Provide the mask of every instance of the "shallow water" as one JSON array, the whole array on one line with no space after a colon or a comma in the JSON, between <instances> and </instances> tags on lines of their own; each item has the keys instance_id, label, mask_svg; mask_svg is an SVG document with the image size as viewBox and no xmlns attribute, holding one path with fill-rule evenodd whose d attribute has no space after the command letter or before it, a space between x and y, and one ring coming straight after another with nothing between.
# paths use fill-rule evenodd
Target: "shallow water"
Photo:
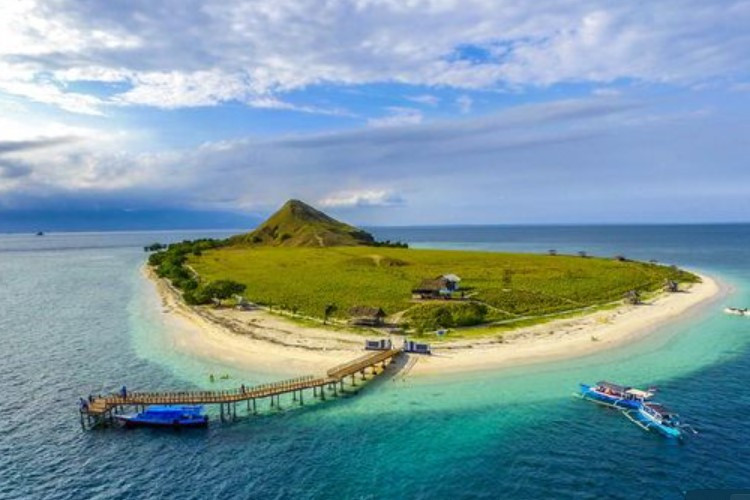
<instances>
[{"instance_id":1,"label":"shallow water","mask_svg":"<svg viewBox=\"0 0 750 500\"><path fill-rule=\"evenodd\" d=\"M75 407L78 396L118 389L209 387L207 373L229 373L231 385L268 380L266 375L239 371L171 351L159 320L160 307L147 297L148 286L140 275L144 244L207 235L173 232L165 233L53 234L44 237L0 235L0 420L0 498L276 497L337 498L477 498L681 498L684 489L749 486L750 467L744 458L750 454L747 387L750 377L750 319L723 315L721 302L656 332L648 339L617 350L552 364L457 376L411 379L380 377L357 395L295 409L287 400L285 412L216 425L203 432L171 432L108 430L82 432ZM415 246L531 251L577 251L658 260L699 269L719 277L734 288L727 305L750 305L750 226L722 226L574 227L488 227L375 229L378 237L409 241ZM660 399L680 412L701 433L679 445L642 431L616 413L570 397L578 382L602 379L660 386Z\"/></svg>"}]
</instances>

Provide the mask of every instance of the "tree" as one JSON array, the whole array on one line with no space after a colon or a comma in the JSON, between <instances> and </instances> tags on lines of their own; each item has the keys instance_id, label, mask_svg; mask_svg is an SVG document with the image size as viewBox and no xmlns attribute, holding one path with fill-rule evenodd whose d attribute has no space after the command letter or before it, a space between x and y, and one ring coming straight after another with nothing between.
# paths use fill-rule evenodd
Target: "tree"
<instances>
[{"instance_id":1,"label":"tree","mask_svg":"<svg viewBox=\"0 0 750 500\"><path fill-rule=\"evenodd\" d=\"M218 280L209 283L204 287L204 291L213 299L218 301L220 305L223 300L230 298L236 294L242 294L246 289L246 285L230 280Z\"/></svg>"},{"instance_id":2,"label":"tree","mask_svg":"<svg viewBox=\"0 0 750 500\"><path fill-rule=\"evenodd\" d=\"M326 305L325 309L324 310L324 320L323 325L327 324L327 322L330 316L335 313L338 309L337 305L333 303Z\"/></svg>"},{"instance_id":3,"label":"tree","mask_svg":"<svg viewBox=\"0 0 750 500\"><path fill-rule=\"evenodd\" d=\"M578 254L581 258L586 258L587 256L587 252L585 251L579 251Z\"/></svg>"},{"instance_id":4,"label":"tree","mask_svg":"<svg viewBox=\"0 0 750 500\"><path fill-rule=\"evenodd\" d=\"M638 305L642 303L640 290L629 290L625 295L625 299L626 303L633 305Z\"/></svg>"},{"instance_id":5,"label":"tree","mask_svg":"<svg viewBox=\"0 0 750 500\"><path fill-rule=\"evenodd\" d=\"M550 249L548 252L549 255L552 256L557 256L557 250L555 249Z\"/></svg>"}]
</instances>

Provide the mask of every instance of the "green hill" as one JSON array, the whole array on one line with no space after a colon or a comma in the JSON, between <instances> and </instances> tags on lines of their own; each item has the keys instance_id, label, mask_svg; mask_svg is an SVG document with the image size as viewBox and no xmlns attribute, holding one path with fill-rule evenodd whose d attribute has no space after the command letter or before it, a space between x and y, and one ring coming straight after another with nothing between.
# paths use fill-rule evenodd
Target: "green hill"
<instances>
[{"instance_id":1,"label":"green hill","mask_svg":"<svg viewBox=\"0 0 750 500\"><path fill-rule=\"evenodd\" d=\"M231 244L262 246L311 247L352 246L373 245L375 241L372 235L360 229L336 220L322 212L299 200L289 200L275 213L257 228L249 233L236 236L230 239Z\"/></svg>"}]
</instances>

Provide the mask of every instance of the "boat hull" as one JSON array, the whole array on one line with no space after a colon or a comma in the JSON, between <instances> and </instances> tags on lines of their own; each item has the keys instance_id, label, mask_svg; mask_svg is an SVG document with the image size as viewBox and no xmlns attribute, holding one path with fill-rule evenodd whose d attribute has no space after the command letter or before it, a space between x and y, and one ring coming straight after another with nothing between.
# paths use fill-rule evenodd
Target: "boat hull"
<instances>
[{"instance_id":1,"label":"boat hull","mask_svg":"<svg viewBox=\"0 0 750 500\"><path fill-rule=\"evenodd\" d=\"M648 430L654 430L666 437L671 438L678 438L682 437L682 431L678 428L665 425L652 418L642 410L640 409L634 413L634 417L642 424L642 426Z\"/></svg>"},{"instance_id":2,"label":"boat hull","mask_svg":"<svg viewBox=\"0 0 750 500\"><path fill-rule=\"evenodd\" d=\"M168 419L164 420L158 419L148 419L126 416L119 416L116 418L128 428L144 427L163 428L204 428L208 426L208 417L206 416L200 419Z\"/></svg>"},{"instance_id":3,"label":"boat hull","mask_svg":"<svg viewBox=\"0 0 750 500\"><path fill-rule=\"evenodd\" d=\"M592 386L585 384L580 384L580 391L581 397L598 402L624 409L631 409L635 410L639 408L641 403L639 400L625 399L615 395L609 395L595 390Z\"/></svg>"}]
</instances>

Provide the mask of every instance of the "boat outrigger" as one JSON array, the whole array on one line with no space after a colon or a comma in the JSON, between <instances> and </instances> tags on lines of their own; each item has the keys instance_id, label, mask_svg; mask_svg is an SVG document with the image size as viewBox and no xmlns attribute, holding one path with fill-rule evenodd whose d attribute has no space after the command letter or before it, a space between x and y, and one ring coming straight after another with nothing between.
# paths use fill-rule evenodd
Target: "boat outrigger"
<instances>
[{"instance_id":1,"label":"boat outrigger","mask_svg":"<svg viewBox=\"0 0 750 500\"><path fill-rule=\"evenodd\" d=\"M687 429L692 430L692 428L680 423L679 416L659 403L645 402L636 410L628 411L624 412L627 417L642 428L646 430L654 429L663 435L670 438L680 438L683 434L683 429Z\"/></svg>"},{"instance_id":2,"label":"boat outrigger","mask_svg":"<svg viewBox=\"0 0 750 500\"><path fill-rule=\"evenodd\" d=\"M628 386L624 386L605 381L601 381L593 386L581 383L580 386L580 397L597 403L619 408L632 409L638 409L642 403L648 400L654 396L654 389L642 390Z\"/></svg>"},{"instance_id":3,"label":"boat outrigger","mask_svg":"<svg viewBox=\"0 0 750 500\"><path fill-rule=\"evenodd\" d=\"M208 425L208 416L204 414L204 410L203 406L163 406L149 406L142 412L136 414L126 415L116 415L115 418L124 423L126 427L136 427L140 426L157 427L171 427L175 428L186 427L204 427Z\"/></svg>"},{"instance_id":4,"label":"boat outrigger","mask_svg":"<svg viewBox=\"0 0 750 500\"><path fill-rule=\"evenodd\" d=\"M745 316L750 316L750 310L747 308L726 307L723 311L727 314Z\"/></svg>"}]
</instances>

